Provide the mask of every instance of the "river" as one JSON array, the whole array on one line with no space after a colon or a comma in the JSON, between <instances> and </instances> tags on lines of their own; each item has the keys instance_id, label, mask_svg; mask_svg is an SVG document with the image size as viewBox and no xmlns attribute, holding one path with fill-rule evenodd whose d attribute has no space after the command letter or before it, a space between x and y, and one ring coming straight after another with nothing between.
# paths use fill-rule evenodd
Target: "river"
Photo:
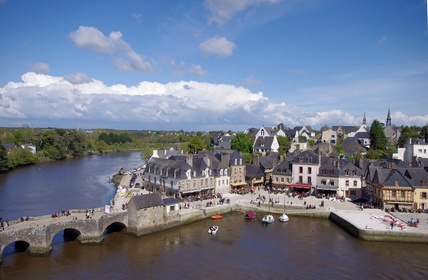
<instances>
[{"instance_id":1,"label":"river","mask_svg":"<svg viewBox=\"0 0 428 280\"><path fill-rule=\"evenodd\" d=\"M428 246L424 244L366 242L356 239L328 220L293 217L285 224L275 221L272 225L264 226L257 220L249 222L243 219L243 213L233 213L220 220L206 220L137 238L116 232L106 235L104 243L96 246L79 245L76 241L54 242L51 255L44 257L32 257L24 253L13 252L13 245L8 246L3 255L3 261L0 267L0 279L358 279L427 279L428 273L426 262L428 255ZM3 176L0 180L1 214L5 218L4 213L19 216L35 210L43 214L65 207L74 208L83 208L102 205L112 197L114 188L106 179L122 166L129 169L141 164L138 153L124 153L45 164L24 168ZM21 189L15 183L25 181L27 194L16 203L4 198L4 193L11 197L20 196ZM219 225L219 232L214 236L208 235L207 228L214 224ZM70 203L62 192L65 188L73 188L75 191L68 192ZM46 169L45 177L36 175ZM41 202L34 201L38 196L43 198ZM30 186L37 179L37 186ZM37 192L43 192L45 196L39 196ZM48 177L53 171L57 175ZM68 184L61 184L67 178ZM61 202L57 197L65 197Z\"/></svg>"}]
</instances>

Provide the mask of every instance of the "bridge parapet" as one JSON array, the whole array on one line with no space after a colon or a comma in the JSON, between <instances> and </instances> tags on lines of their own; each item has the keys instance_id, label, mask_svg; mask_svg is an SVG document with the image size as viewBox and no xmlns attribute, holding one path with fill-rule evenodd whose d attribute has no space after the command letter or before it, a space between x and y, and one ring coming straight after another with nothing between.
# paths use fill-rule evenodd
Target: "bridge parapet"
<instances>
[{"instance_id":1,"label":"bridge parapet","mask_svg":"<svg viewBox=\"0 0 428 280\"><path fill-rule=\"evenodd\" d=\"M79 232L80 234L77 238L80 243L85 244L89 244L98 243L102 241L104 237L104 232L107 227L115 223L121 223L124 227L128 227L128 215L127 211L114 212L107 214L101 211L105 208L98 208L94 211L94 215L86 219L86 210L71 210L69 216L60 216L57 218L52 218L52 215L47 215L31 218L27 221L22 222L19 220L12 222L4 231L0 232L0 261L4 248L10 244L17 241L23 241L29 244L28 251L30 255L45 255L49 254L52 248L52 241L55 235L59 232L67 229L71 229Z\"/></svg>"}]
</instances>

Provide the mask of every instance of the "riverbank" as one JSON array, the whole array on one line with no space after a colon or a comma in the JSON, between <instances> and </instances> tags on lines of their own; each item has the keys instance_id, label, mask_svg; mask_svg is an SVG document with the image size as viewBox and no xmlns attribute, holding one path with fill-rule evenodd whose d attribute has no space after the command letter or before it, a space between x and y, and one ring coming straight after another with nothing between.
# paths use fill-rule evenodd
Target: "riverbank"
<instances>
[{"instance_id":1,"label":"riverbank","mask_svg":"<svg viewBox=\"0 0 428 280\"><path fill-rule=\"evenodd\" d=\"M290 222L292 222L292 217L298 217L319 218L328 219L342 228L354 237L367 241L405 242L418 243L428 243L428 214L404 213L388 213L378 209L367 209L361 210L358 206L351 202L347 201L343 202L336 200L319 199L314 197L308 197L301 199L294 197L289 197L283 194L270 194L266 191L258 191L254 194L225 194L223 197L229 200L230 204L220 204L218 198L201 201L182 203L180 213L182 217L183 224L203 219L207 219L216 214L224 214L233 211L242 211L243 215L248 211L252 211L260 213L273 213L277 221L280 214L285 212L290 218ZM127 203L132 195L142 194L150 192L141 189L129 188L127 195L123 195L116 194L114 201L120 205ZM119 185L129 185L130 175L122 175ZM410 227L406 223L412 219L415 220L419 219L420 223L418 227ZM387 216L391 216L395 221L394 225L391 229L390 220ZM275 202L269 204L269 200ZM115 207L117 212L119 207ZM397 225L407 225L400 227ZM141 179L140 175L137 180Z\"/></svg>"}]
</instances>

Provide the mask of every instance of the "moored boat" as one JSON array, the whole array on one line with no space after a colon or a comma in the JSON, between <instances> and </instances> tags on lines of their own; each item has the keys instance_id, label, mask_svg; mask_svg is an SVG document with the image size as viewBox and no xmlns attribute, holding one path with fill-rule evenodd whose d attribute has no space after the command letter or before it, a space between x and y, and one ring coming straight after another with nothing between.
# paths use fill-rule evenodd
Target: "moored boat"
<instances>
[{"instance_id":1,"label":"moored boat","mask_svg":"<svg viewBox=\"0 0 428 280\"><path fill-rule=\"evenodd\" d=\"M208 233L211 234L216 234L219 228L218 226L212 226L208 229Z\"/></svg>"},{"instance_id":2,"label":"moored boat","mask_svg":"<svg viewBox=\"0 0 428 280\"><path fill-rule=\"evenodd\" d=\"M250 220L252 220L256 218L256 216L255 212L251 211L250 210L247 214L246 212L245 219Z\"/></svg>"},{"instance_id":3,"label":"moored boat","mask_svg":"<svg viewBox=\"0 0 428 280\"><path fill-rule=\"evenodd\" d=\"M288 222L289 220L288 214L287 216L286 213L284 213L279 217L279 221L282 222Z\"/></svg>"},{"instance_id":4,"label":"moored boat","mask_svg":"<svg viewBox=\"0 0 428 280\"><path fill-rule=\"evenodd\" d=\"M210 217L213 219L221 219L224 217L221 215L214 215Z\"/></svg>"},{"instance_id":5,"label":"moored boat","mask_svg":"<svg viewBox=\"0 0 428 280\"><path fill-rule=\"evenodd\" d=\"M269 214L267 215L265 215L262 219L262 223L265 224L270 224L274 222L274 218L273 215Z\"/></svg>"}]
</instances>

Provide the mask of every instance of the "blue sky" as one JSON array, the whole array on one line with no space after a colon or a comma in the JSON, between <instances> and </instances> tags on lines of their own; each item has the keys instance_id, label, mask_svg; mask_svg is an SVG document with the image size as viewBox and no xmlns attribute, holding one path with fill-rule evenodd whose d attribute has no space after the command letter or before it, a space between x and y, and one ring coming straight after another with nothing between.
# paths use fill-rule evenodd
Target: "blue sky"
<instances>
[{"instance_id":1,"label":"blue sky","mask_svg":"<svg viewBox=\"0 0 428 280\"><path fill-rule=\"evenodd\" d=\"M81 128L209 130L227 130L242 131L250 127L273 126L283 122L286 126L307 125L318 128L324 125L360 125L365 112L369 125L375 118L384 123L389 107L394 125L424 125L428 123L428 25L426 0L261 0L149 1L127 0L56 1L0 0L0 126L15 126Z\"/></svg>"}]
</instances>

